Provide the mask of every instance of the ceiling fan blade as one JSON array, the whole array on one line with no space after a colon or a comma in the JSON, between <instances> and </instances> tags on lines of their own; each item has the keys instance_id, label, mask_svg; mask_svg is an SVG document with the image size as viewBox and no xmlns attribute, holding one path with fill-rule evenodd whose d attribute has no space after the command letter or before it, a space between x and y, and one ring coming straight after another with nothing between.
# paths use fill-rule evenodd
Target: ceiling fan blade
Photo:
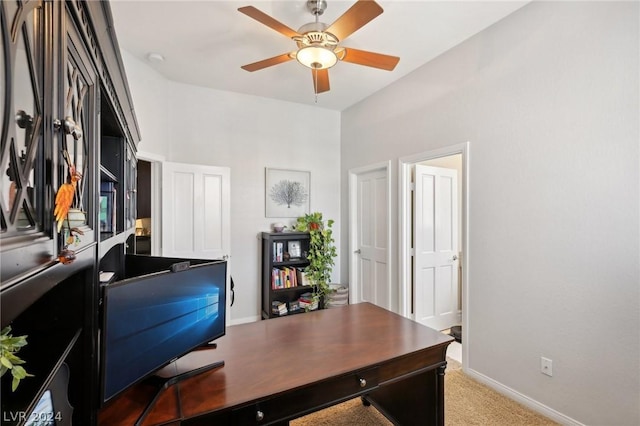
<instances>
[{"instance_id":1,"label":"ceiling fan blade","mask_svg":"<svg viewBox=\"0 0 640 426\"><path fill-rule=\"evenodd\" d=\"M274 57L263 60L253 63L241 66L241 68L247 71L251 72L282 63L292 60L291 53L286 53Z\"/></svg>"},{"instance_id":2,"label":"ceiling fan blade","mask_svg":"<svg viewBox=\"0 0 640 426\"><path fill-rule=\"evenodd\" d=\"M340 59L343 61L390 71L394 69L400 59L399 57L370 52L351 48L344 48L344 56Z\"/></svg>"},{"instance_id":3,"label":"ceiling fan blade","mask_svg":"<svg viewBox=\"0 0 640 426\"><path fill-rule=\"evenodd\" d=\"M238 11L246 15L271 28L289 38L296 36L301 36L297 32L273 18L256 8L252 6L247 6L239 8L238 7Z\"/></svg>"},{"instance_id":4,"label":"ceiling fan blade","mask_svg":"<svg viewBox=\"0 0 640 426\"><path fill-rule=\"evenodd\" d=\"M312 72L314 87L314 92L317 94L329 91L330 90L328 69L312 69L311 72Z\"/></svg>"},{"instance_id":5,"label":"ceiling fan blade","mask_svg":"<svg viewBox=\"0 0 640 426\"><path fill-rule=\"evenodd\" d=\"M379 15L384 11L374 0L358 0L355 4L326 29L326 31L336 36L340 42Z\"/></svg>"}]
</instances>

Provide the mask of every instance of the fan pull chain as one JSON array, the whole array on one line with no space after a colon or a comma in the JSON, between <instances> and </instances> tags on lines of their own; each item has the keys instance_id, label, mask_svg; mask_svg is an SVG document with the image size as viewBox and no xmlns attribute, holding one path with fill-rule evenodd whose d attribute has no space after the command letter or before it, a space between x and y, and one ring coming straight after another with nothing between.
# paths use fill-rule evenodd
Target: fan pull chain
<instances>
[{"instance_id":1,"label":"fan pull chain","mask_svg":"<svg viewBox=\"0 0 640 426\"><path fill-rule=\"evenodd\" d=\"M318 97L318 81L317 72L317 68L316 68L312 71L315 73L314 84L315 102L317 105Z\"/></svg>"}]
</instances>

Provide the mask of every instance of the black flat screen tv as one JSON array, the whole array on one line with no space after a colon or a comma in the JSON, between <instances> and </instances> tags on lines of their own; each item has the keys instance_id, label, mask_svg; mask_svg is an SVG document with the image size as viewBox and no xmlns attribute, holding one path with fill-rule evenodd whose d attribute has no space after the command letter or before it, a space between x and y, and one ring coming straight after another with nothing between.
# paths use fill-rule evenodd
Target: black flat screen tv
<instances>
[{"instance_id":1,"label":"black flat screen tv","mask_svg":"<svg viewBox=\"0 0 640 426\"><path fill-rule=\"evenodd\" d=\"M180 263L163 271L125 279L104 286L101 339L101 399L104 404L131 386L199 346L206 344L224 335L226 330L226 287L227 265L225 260L192 265Z\"/></svg>"}]
</instances>

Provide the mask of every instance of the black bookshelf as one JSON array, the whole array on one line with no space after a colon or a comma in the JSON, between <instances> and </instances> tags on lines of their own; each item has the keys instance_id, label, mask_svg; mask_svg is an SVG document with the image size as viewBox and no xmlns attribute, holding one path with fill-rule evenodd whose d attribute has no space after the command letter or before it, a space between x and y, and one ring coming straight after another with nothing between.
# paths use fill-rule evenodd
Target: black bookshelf
<instances>
[{"instance_id":1,"label":"black bookshelf","mask_svg":"<svg viewBox=\"0 0 640 426\"><path fill-rule=\"evenodd\" d=\"M306 255L308 251L310 237L308 233L302 232L286 232L274 233L262 232L262 259L261 280L262 302L262 318L266 319L306 312L305 308L293 309L303 293L312 293L313 287L306 284L301 273L309 264ZM272 308L274 302L280 302L286 306L287 310L284 314L274 313Z\"/></svg>"}]
</instances>

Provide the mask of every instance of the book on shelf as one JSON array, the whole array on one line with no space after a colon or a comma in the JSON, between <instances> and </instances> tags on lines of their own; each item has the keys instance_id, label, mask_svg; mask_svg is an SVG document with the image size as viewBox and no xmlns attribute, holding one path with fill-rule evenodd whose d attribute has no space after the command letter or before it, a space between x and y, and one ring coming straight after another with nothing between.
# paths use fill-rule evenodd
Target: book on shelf
<instances>
[{"instance_id":1,"label":"book on shelf","mask_svg":"<svg viewBox=\"0 0 640 426\"><path fill-rule=\"evenodd\" d=\"M281 262L284 260L283 253L284 253L283 248L283 242L276 241L274 242L273 243L273 259L271 259L275 262Z\"/></svg>"},{"instance_id":2,"label":"book on shelf","mask_svg":"<svg viewBox=\"0 0 640 426\"><path fill-rule=\"evenodd\" d=\"M286 303L285 303L278 301L273 301L272 304L272 313L276 315L285 315L289 312L288 311Z\"/></svg>"},{"instance_id":3,"label":"book on shelf","mask_svg":"<svg viewBox=\"0 0 640 426\"><path fill-rule=\"evenodd\" d=\"M272 289L278 289L296 287L298 286L298 277L297 268L289 267L273 267L271 275L271 285Z\"/></svg>"},{"instance_id":4,"label":"book on shelf","mask_svg":"<svg viewBox=\"0 0 640 426\"><path fill-rule=\"evenodd\" d=\"M290 302L289 303L289 312L297 312L301 310L302 309L299 303L299 301L295 300Z\"/></svg>"},{"instance_id":5,"label":"book on shelf","mask_svg":"<svg viewBox=\"0 0 640 426\"><path fill-rule=\"evenodd\" d=\"M309 286L310 284L309 280L306 274L302 268L296 268L296 279L300 286Z\"/></svg>"}]
</instances>

